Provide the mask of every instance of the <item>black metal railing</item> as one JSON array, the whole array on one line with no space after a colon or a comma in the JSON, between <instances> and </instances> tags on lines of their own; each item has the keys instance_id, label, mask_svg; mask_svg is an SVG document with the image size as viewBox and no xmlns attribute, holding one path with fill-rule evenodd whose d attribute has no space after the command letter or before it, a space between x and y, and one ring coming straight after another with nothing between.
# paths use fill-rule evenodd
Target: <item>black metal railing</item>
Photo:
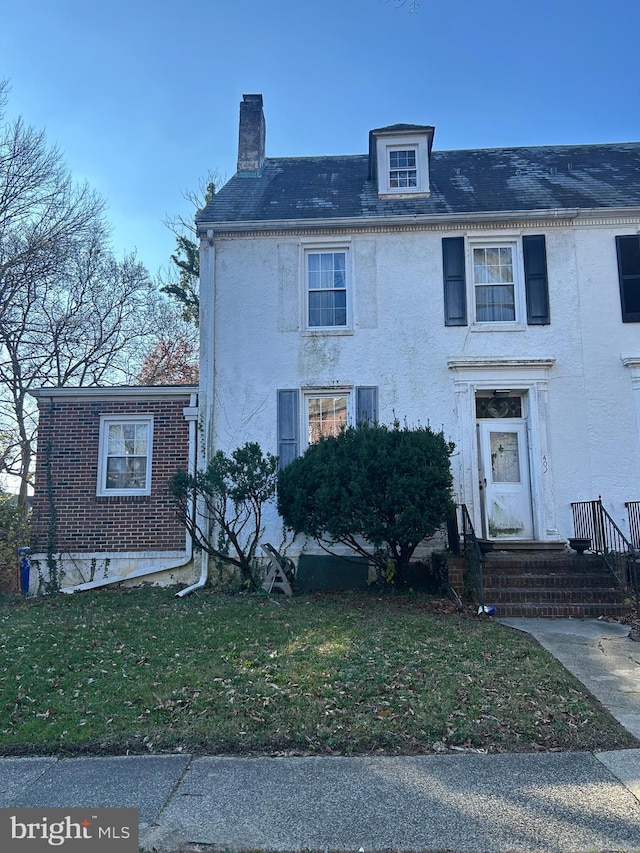
<instances>
[{"instance_id":1,"label":"black metal railing","mask_svg":"<svg viewBox=\"0 0 640 853\"><path fill-rule=\"evenodd\" d=\"M631 592L635 596L636 610L640 616L640 593L638 575L638 550L625 536L602 504L602 499L571 503L576 538L590 539L591 550L600 555L613 575L618 586L625 591Z\"/></svg>"},{"instance_id":2,"label":"black metal railing","mask_svg":"<svg viewBox=\"0 0 640 853\"><path fill-rule=\"evenodd\" d=\"M629 522L630 536L631 543L635 549L640 549L640 501L633 501L624 503L627 509Z\"/></svg>"},{"instance_id":3,"label":"black metal railing","mask_svg":"<svg viewBox=\"0 0 640 853\"><path fill-rule=\"evenodd\" d=\"M477 537L466 504L460 504L462 540L466 564L466 572L469 585L473 591L480 607L484 607L483 574L483 568L484 556Z\"/></svg>"}]
</instances>

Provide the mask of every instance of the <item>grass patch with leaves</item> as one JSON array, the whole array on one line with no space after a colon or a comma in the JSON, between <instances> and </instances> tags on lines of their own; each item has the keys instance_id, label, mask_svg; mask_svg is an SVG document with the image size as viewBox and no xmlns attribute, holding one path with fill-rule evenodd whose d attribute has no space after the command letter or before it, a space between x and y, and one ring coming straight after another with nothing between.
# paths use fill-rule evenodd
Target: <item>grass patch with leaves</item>
<instances>
[{"instance_id":1,"label":"grass patch with leaves","mask_svg":"<svg viewBox=\"0 0 640 853\"><path fill-rule=\"evenodd\" d=\"M470 748L502 751L614 749L637 745L566 670L529 638L497 624L456 613L446 603L421 594L363 593L293 597L250 595L223 596L203 591L178 600L172 590L147 589L104 591L0 604L0 754L62 754L183 751L207 753L370 753L407 754Z\"/></svg>"}]
</instances>

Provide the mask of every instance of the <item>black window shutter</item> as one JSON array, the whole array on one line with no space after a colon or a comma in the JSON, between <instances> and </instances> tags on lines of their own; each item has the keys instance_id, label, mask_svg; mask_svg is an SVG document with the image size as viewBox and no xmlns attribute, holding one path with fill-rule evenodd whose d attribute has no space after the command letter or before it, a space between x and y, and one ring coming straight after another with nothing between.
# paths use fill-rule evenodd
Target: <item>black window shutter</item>
<instances>
[{"instance_id":1,"label":"black window shutter","mask_svg":"<svg viewBox=\"0 0 640 853\"><path fill-rule=\"evenodd\" d=\"M445 325L452 326L461 326L467 324L467 311L464 237L459 237L442 239L444 287L444 303Z\"/></svg>"},{"instance_id":2,"label":"black window shutter","mask_svg":"<svg viewBox=\"0 0 640 853\"><path fill-rule=\"evenodd\" d=\"M622 315L622 322L640 322L640 236L636 235L616 236L616 242Z\"/></svg>"},{"instance_id":3,"label":"black window shutter","mask_svg":"<svg viewBox=\"0 0 640 853\"><path fill-rule=\"evenodd\" d=\"M356 424L358 425L364 422L375 424L378 420L378 388L375 386L361 386L356 388Z\"/></svg>"},{"instance_id":4,"label":"black window shutter","mask_svg":"<svg viewBox=\"0 0 640 853\"><path fill-rule=\"evenodd\" d=\"M279 468L284 468L295 458L299 455L299 389L280 389L278 393L278 412L277 421Z\"/></svg>"},{"instance_id":5,"label":"black window shutter","mask_svg":"<svg viewBox=\"0 0 640 853\"><path fill-rule=\"evenodd\" d=\"M526 302L527 310L527 323L531 325L546 325L550 323L548 280L546 252L546 243L544 235L531 235L522 237L524 261Z\"/></svg>"}]
</instances>

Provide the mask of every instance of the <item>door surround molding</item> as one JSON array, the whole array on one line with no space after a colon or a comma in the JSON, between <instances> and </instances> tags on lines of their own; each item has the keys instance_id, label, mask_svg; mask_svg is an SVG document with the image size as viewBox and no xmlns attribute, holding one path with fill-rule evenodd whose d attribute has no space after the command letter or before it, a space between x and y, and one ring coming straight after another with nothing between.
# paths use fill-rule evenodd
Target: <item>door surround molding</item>
<instances>
[{"instance_id":1,"label":"door surround molding","mask_svg":"<svg viewBox=\"0 0 640 853\"><path fill-rule=\"evenodd\" d=\"M521 392L527 399L527 415L531 492L534 538L540 541L557 541L559 537L556 520L548 422L548 393L549 373L556 363L556 358L524 358L492 356L482 357L449 358L447 364L452 373L458 424L457 461L459 471L453 473L458 492L456 500L466 504L476 530L482 530L481 501L479 487L479 452L476 425L475 401L477 392L483 392L504 389Z\"/></svg>"}]
</instances>

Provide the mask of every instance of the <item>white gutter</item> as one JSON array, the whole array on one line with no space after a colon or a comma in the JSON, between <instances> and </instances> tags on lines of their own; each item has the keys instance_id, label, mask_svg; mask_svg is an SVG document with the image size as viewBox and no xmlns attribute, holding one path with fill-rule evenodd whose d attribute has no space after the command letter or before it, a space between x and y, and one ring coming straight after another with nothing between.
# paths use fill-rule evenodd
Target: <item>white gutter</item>
<instances>
[{"instance_id":1,"label":"white gutter","mask_svg":"<svg viewBox=\"0 0 640 853\"><path fill-rule=\"evenodd\" d=\"M34 388L29 390L29 394L38 399L48 399L81 400L96 398L102 401L122 400L127 398L144 399L156 399L173 398L187 394L194 395L198 389L196 385L185 385L183 386L87 386L75 387L71 386Z\"/></svg>"},{"instance_id":2,"label":"white gutter","mask_svg":"<svg viewBox=\"0 0 640 853\"><path fill-rule=\"evenodd\" d=\"M79 584L69 587L62 588L60 592L67 594L94 589L119 583L129 580L152 575L180 568L190 563L193 559L193 540L187 529L185 545L185 556L167 563L154 564L121 576L115 576ZM189 470L194 472L196 463L196 450L197 406L198 398L196 393L191 393L189 407L182 410L189 425L189 439L188 460Z\"/></svg>"},{"instance_id":3,"label":"white gutter","mask_svg":"<svg viewBox=\"0 0 640 853\"><path fill-rule=\"evenodd\" d=\"M422 213L318 218L270 220L224 221L198 222L199 232L202 236L207 231L212 231L217 235L251 232L273 232L304 229L318 231L345 228L351 229L358 228L373 229L377 228L438 225L446 224L463 228L471 224L500 224L546 220L588 222L595 219L610 218L637 219L640 215L640 206L627 207L595 208L558 208L512 211L500 211L445 213Z\"/></svg>"}]
</instances>

